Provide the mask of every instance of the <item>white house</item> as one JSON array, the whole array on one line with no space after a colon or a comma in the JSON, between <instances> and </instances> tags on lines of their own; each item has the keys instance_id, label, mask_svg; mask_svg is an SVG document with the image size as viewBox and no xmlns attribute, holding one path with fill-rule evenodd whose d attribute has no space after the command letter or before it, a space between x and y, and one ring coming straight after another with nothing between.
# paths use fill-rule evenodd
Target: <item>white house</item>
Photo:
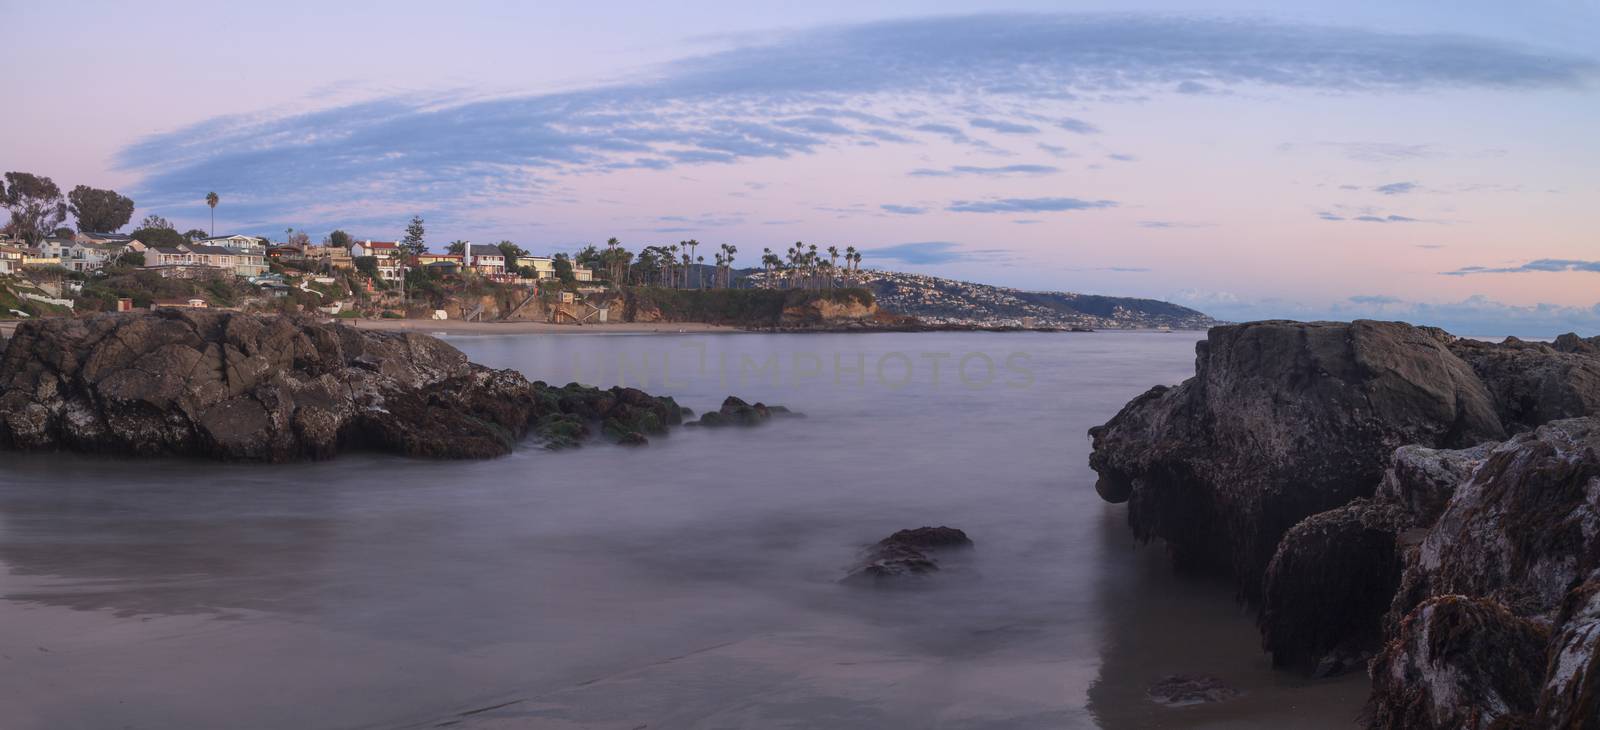
<instances>
[{"instance_id":1,"label":"white house","mask_svg":"<svg viewBox=\"0 0 1600 730\"><path fill-rule=\"evenodd\" d=\"M268 242L262 238L238 234L231 235L210 237L194 242L199 245L219 247L235 251L261 251L263 256Z\"/></svg>"},{"instance_id":2,"label":"white house","mask_svg":"<svg viewBox=\"0 0 1600 730\"><path fill-rule=\"evenodd\" d=\"M0 244L0 274L14 274L22 268L27 257L27 251L21 247L10 245Z\"/></svg>"},{"instance_id":3,"label":"white house","mask_svg":"<svg viewBox=\"0 0 1600 730\"><path fill-rule=\"evenodd\" d=\"M400 250L397 242L368 241L358 242L351 245L350 254L352 258L357 258L370 256L375 259L380 278L386 281L397 281L403 278L404 262L400 254Z\"/></svg>"},{"instance_id":4,"label":"white house","mask_svg":"<svg viewBox=\"0 0 1600 730\"><path fill-rule=\"evenodd\" d=\"M487 245L467 244L469 258L468 267L481 274L493 275L504 274L506 270L506 260L503 252L497 246Z\"/></svg>"}]
</instances>

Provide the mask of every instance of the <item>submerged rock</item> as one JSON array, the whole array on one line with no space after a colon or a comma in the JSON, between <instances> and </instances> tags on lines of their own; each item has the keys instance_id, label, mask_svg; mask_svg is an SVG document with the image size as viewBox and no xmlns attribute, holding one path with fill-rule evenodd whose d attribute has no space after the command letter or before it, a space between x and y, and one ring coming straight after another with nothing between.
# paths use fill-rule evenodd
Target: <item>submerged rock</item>
<instances>
[{"instance_id":1,"label":"submerged rock","mask_svg":"<svg viewBox=\"0 0 1600 730\"><path fill-rule=\"evenodd\" d=\"M1169 675L1154 683L1147 692L1147 696L1152 702L1171 707L1181 707L1225 701L1239 696L1240 692L1215 677L1196 675Z\"/></svg>"},{"instance_id":2,"label":"submerged rock","mask_svg":"<svg viewBox=\"0 0 1600 730\"><path fill-rule=\"evenodd\" d=\"M702 414L699 420L688 424L692 426L714 427L737 426L747 427L760 425L775 417L802 416L783 406L768 406L763 403L750 404L734 396L728 396L719 409Z\"/></svg>"},{"instance_id":3,"label":"submerged rock","mask_svg":"<svg viewBox=\"0 0 1600 730\"><path fill-rule=\"evenodd\" d=\"M901 530L871 546L861 554L861 563L847 574L843 583L877 585L915 576L924 576L939 571L939 562L928 554L968 549L974 544L962 530L945 526Z\"/></svg>"},{"instance_id":4,"label":"submerged rock","mask_svg":"<svg viewBox=\"0 0 1600 730\"><path fill-rule=\"evenodd\" d=\"M165 310L146 314L115 314L30 321L19 326L0 360L0 447L32 450L62 450L125 455L183 455L273 462L326 457L353 448L441 458L480 458L507 454L531 429L551 444L576 445L589 435L588 421L610 418L641 434L682 419L676 403L627 389L601 390L573 384L560 389L527 381L520 373L474 365L457 349L428 335L371 331L292 318L199 310Z\"/></svg>"},{"instance_id":5,"label":"submerged rock","mask_svg":"<svg viewBox=\"0 0 1600 730\"><path fill-rule=\"evenodd\" d=\"M1373 494L1395 448L1408 444L1442 447L1468 446L1505 437L1492 400L1476 374L1434 333L1400 323L1361 321L1350 323L1304 323L1279 321L1215 327L1197 347L1196 376L1173 388L1157 387L1133 400L1107 424L1090 430L1094 447L1090 462L1102 481L1097 490L1113 499L1127 499L1129 524L1140 539L1164 539L1178 563L1232 574L1246 598L1259 598L1263 574L1285 532L1305 518Z\"/></svg>"}]
</instances>

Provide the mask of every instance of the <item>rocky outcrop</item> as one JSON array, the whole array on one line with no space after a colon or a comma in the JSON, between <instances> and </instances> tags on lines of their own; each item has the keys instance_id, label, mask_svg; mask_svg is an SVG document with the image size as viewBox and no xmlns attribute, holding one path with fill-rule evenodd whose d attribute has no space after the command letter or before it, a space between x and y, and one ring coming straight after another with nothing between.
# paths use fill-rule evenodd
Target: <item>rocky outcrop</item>
<instances>
[{"instance_id":1,"label":"rocky outcrop","mask_svg":"<svg viewBox=\"0 0 1600 730\"><path fill-rule=\"evenodd\" d=\"M478 458L506 454L532 429L553 445L572 445L588 433L587 422L611 419L640 434L682 420L676 403L639 394L530 383L516 371L495 370L469 363L461 352L437 339L418 334L377 332L282 317L192 310L31 321L20 326L0 361L0 447L33 450L62 450L129 455L186 455L238 460L275 461L328 457L347 449L366 449L441 458Z\"/></svg>"},{"instance_id":2,"label":"rocky outcrop","mask_svg":"<svg viewBox=\"0 0 1600 730\"><path fill-rule=\"evenodd\" d=\"M1110 422L1092 431L1098 492L1110 502L1129 502L1129 522L1140 537L1165 539L1181 564L1216 568L1237 578L1242 596L1258 601L1263 642L1278 663L1325 675L1352 670L1373 654L1375 726L1476 727L1491 723L1600 728L1596 643L1600 641L1600 605L1590 587L1600 582L1600 442L1594 417L1549 420L1600 414L1600 338L1563 337L1548 345L1511 340L1496 344L1457 339L1441 331L1392 323L1310 324L1270 322L1218 328L1199 346L1195 377L1176 387L1157 387L1133 400ZM1258 555L1270 544L1272 558L1257 572ZM1503 435L1535 426L1537 430L1507 439Z\"/></svg>"},{"instance_id":3,"label":"rocky outcrop","mask_svg":"<svg viewBox=\"0 0 1600 730\"><path fill-rule=\"evenodd\" d=\"M1488 727L1493 721L1509 727L1600 727L1600 586L1600 418L1555 421L1495 447L1455 490L1448 503L1419 545L1405 552L1406 569L1386 620L1391 640L1372 666L1375 727Z\"/></svg>"},{"instance_id":4,"label":"rocky outcrop","mask_svg":"<svg viewBox=\"0 0 1600 730\"><path fill-rule=\"evenodd\" d=\"M941 570L936 555L972 548L973 543L962 530L945 526L925 527L901 530L871 546L862 553L860 563L848 573L843 582L851 584L868 585L898 584L909 578L928 575Z\"/></svg>"},{"instance_id":5,"label":"rocky outcrop","mask_svg":"<svg viewBox=\"0 0 1600 730\"><path fill-rule=\"evenodd\" d=\"M1164 539L1179 564L1209 568L1233 575L1245 597L1259 598L1262 574L1286 531L1306 517L1372 495L1395 449L1407 444L1443 447L1468 446L1505 437L1492 400L1476 374L1436 334L1400 323L1359 321L1352 323L1264 322L1213 328L1197 348L1196 375L1175 388L1158 387L1133 400L1107 424L1091 430L1093 449L1090 464L1100 475L1100 493L1112 501L1127 501L1129 524L1140 539Z\"/></svg>"},{"instance_id":6,"label":"rocky outcrop","mask_svg":"<svg viewBox=\"0 0 1600 730\"><path fill-rule=\"evenodd\" d=\"M834 326L844 326L853 321L869 321L876 317L879 311L876 302L868 297L861 299L842 298L837 300L818 298L798 304L787 306L783 309L779 326L789 328L829 325Z\"/></svg>"},{"instance_id":7,"label":"rocky outcrop","mask_svg":"<svg viewBox=\"0 0 1600 730\"><path fill-rule=\"evenodd\" d=\"M1593 344L1595 338L1584 340L1571 335L1559 339L1559 346L1508 339L1505 343L1495 344L1463 339L1453 340L1449 346L1452 351L1471 365L1493 397L1499 417L1508 433L1517 433L1550 421L1600 413L1600 349Z\"/></svg>"}]
</instances>

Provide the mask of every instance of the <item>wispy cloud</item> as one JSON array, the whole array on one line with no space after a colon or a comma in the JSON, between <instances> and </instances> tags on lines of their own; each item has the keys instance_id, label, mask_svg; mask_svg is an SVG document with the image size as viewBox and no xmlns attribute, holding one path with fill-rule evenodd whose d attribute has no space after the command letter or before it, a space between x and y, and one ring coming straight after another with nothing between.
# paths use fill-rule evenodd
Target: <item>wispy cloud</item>
<instances>
[{"instance_id":1,"label":"wispy cloud","mask_svg":"<svg viewBox=\"0 0 1600 730\"><path fill-rule=\"evenodd\" d=\"M1285 143L1278 146L1280 152L1291 152L1310 149L1322 149L1331 150L1348 159L1364 162L1390 162L1421 159L1439 156L1443 152L1439 147L1429 144L1416 144L1381 142L1333 142L1326 141L1310 143Z\"/></svg>"},{"instance_id":2,"label":"wispy cloud","mask_svg":"<svg viewBox=\"0 0 1600 730\"><path fill-rule=\"evenodd\" d=\"M1072 156L1068 148L1061 146L1044 143L1040 143L1036 146L1040 149L1058 158L1066 158Z\"/></svg>"},{"instance_id":3,"label":"wispy cloud","mask_svg":"<svg viewBox=\"0 0 1600 730\"><path fill-rule=\"evenodd\" d=\"M929 211L927 208L914 206L891 204L884 204L879 207L885 211L891 213L905 215L921 215Z\"/></svg>"},{"instance_id":4,"label":"wispy cloud","mask_svg":"<svg viewBox=\"0 0 1600 730\"><path fill-rule=\"evenodd\" d=\"M1418 219L1399 215L1390 214L1388 215L1361 215L1350 219L1361 222L1382 223L1406 223L1419 222Z\"/></svg>"},{"instance_id":5,"label":"wispy cloud","mask_svg":"<svg viewBox=\"0 0 1600 730\"><path fill-rule=\"evenodd\" d=\"M988 167L960 165L942 169L921 168L910 171L908 175L915 177L951 177L972 175L981 176L1045 175L1060 172L1059 168L1051 166L1034 164L1018 164L1012 165Z\"/></svg>"},{"instance_id":6,"label":"wispy cloud","mask_svg":"<svg viewBox=\"0 0 1600 730\"><path fill-rule=\"evenodd\" d=\"M993 261L1011 259L1011 253L1000 250L968 250L953 242L936 242L907 243L875 248L863 248L863 256L876 261L886 261L917 265L937 265L978 260Z\"/></svg>"},{"instance_id":7,"label":"wispy cloud","mask_svg":"<svg viewBox=\"0 0 1600 730\"><path fill-rule=\"evenodd\" d=\"M1418 184L1413 182L1396 182L1375 186L1374 191L1384 195L1400 195L1413 192L1419 188Z\"/></svg>"},{"instance_id":8,"label":"wispy cloud","mask_svg":"<svg viewBox=\"0 0 1600 730\"><path fill-rule=\"evenodd\" d=\"M1477 274L1555 272L1581 272L1600 273L1600 260L1547 259L1534 260L1517 266L1505 267L1466 266L1452 271L1440 272L1445 276L1463 276Z\"/></svg>"},{"instance_id":9,"label":"wispy cloud","mask_svg":"<svg viewBox=\"0 0 1600 730\"><path fill-rule=\"evenodd\" d=\"M1068 117L1057 121L1056 126L1067 131L1079 134L1095 134L1100 132L1100 129L1096 126L1080 119Z\"/></svg>"},{"instance_id":10,"label":"wispy cloud","mask_svg":"<svg viewBox=\"0 0 1600 730\"><path fill-rule=\"evenodd\" d=\"M1380 318L1441 327L1457 335L1547 337L1571 331L1591 333L1600 330L1600 303L1590 306L1567 306L1549 303L1522 305L1504 303L1484 295L1475 295L1456 302L1423 302L1382 294L1357 295L1329 304L1312 304L1279 298L1254 299L1229 292L1209 292L1186 290L1171 295L1169 300L1199 309L1214 317L1234 321L1284 319L1345 321L1366 318Z\"/></svg>"},{"instance_id":11,"label":"wispy cloud","mask_svg":"<svg viewBox=\"0 0 1600 730\"><path fill-rule=\"evenodd\" d=\"M992 131L1001 134L1038 134L1041 130L1035 126L1001 120L986 118L975 118L968 121L971 127Z\"/></svg>"},{"instance_id":12,"label":"wispy cloud","mask_svg":"<svg viewBox=\"0 0 1600 730\"><path fill-rule=\"evenodd\" d=\"M1117 202L1106 200L1085 200L1074 198L1052 197L1050 198L1012 198L981 201L955 201L946 207L946 211L976 213L1025 213L1058 212L1109 208L1116 207Z\"/></svg>"},{"instance_id":13,"label":"wispy cloud","mask_svg":"<svg viewBox=\"0 0 1600 730\"><path fill-rule=\"evenodd\" d=\"M1139 227L1151 229L1189 229L1210 227L1214 224L1158 220L1146 220L1138 222Z\"/></svg>"},{"instance_id":14,"label":"wispy cloud","mask_svg":"<svg viewBox=\"0 0 1600 730\"><path fill-rule=\"evenodd\" d=\"M1128 162L1132 162L1137 161L1137 157L1133 155L1124 153L1113 153L1106 155L1107 158L1115 161Z\"/></svg>"},{"instance_id":15,"label":"wispy cloud","mask_svg":"<svg viewBox=\"0 0 1600 730\"><path fill-rule=\"evenodd\" d=\"M1581 86L1595 77L1594 61L1468 37L1405 34L1279 23L1131 15L990 15L886 21L822 28L773 36L735 48L665 64L637 81L542 95L478 98L463 94L413 94L282 116L242 115L212 119L130 145L115 156L120 168L142 174L134 196L153 210L189 203L195 192L228 181L236 187L229 206L237 221L343 222L354 205L379 219L423 212L430 220L469 219L480 210L540 199L567 200L559 176L789 158L831 147L877 142L916 143L930 135L997 154L1005 152L962 131L956 119L927 112L943 99L979 94L1037 106L1085 95L1169 93L1189 81L1219 90L1242 85L1349 92L1472 87L1502 89ZM1036 126L986 113L966 123L998 134L1034 133ZM1347 154L1391 158L1413 154L1404 148L1349 148ZM899 114L909 107L930 116L914 126Z\"/></svg>"}]
</instances>

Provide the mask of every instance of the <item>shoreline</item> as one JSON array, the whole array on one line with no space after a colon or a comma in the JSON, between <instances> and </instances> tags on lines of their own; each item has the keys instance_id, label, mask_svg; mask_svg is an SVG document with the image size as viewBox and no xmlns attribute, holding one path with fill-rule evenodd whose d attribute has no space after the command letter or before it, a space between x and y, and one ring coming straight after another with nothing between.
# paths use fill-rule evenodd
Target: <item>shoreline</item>
<instances>
[{"instance_id":1,"label":"shoreline","mask_svg":"<svg viewBox=\"0 0 1600 730\"><path fill-rule=\"evenodd\" d=\"M653 334L658 335L703 334L849 334L958 332L1029 333L1158 332L1158 330L1133 328L1096 330L1069 328L956 325L866 326L801 326L785 328L744 327L691 322L620 323L574 325L527 321L464 322L457 320L393 319L354 319L326 318L319 321L377 331L415 332L453 336L470 335L515 335L538 334L581 335ZM10 337L22 320L0 320L0 336ZM1201 332L1205 330L1174 330L1166 332Z\"/></svg>"},{"instance_id":2,"label":"shoreline","mask_svg":"<svg viewBox=\"0 0 1600 730\"><path fill-rule=\"evenodd\" d=\"M334 319L330 322L369 330L415 332L427 334L465 335L546 334L578 335L637 334L733 334L747 332L737 327L699 323L616 323L581 325L573 325L526 321L504 322L468 322L452 320L388 319Z\"/></svg>"}]
</instances>

